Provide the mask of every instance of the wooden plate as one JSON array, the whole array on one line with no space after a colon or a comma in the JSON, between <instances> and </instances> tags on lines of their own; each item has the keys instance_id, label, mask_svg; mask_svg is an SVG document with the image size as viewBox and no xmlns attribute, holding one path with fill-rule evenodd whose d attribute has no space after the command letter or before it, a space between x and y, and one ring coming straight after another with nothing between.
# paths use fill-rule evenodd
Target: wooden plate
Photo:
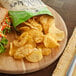
<instances>
[{"instance_id":1,"label":"wooden plate","mask_svg":"<svg viewBox=\"0 0 76 76\"><path fill-rule=\"evenodd\" d=\"M3 73L16 74L20 74L34 72L46 67L52 63L60 56L63 51L63 50L65 47L67 40L67 31L66 26L63 20L59 14L53 9L50 7L48 7L51 12L54 16L55 17L56 25L57 27L65 32L65 37L63 41L61 42L60 43L60 47L55 49L52 49L52 54L48 55L50 56L45 56L40 62L36 63L31 63L27 61L22 59L23 60L16 60L12 58L14 57L10 57L8 54L4 53L0 55L0 72Z\"/></svg>"}]
</instances>

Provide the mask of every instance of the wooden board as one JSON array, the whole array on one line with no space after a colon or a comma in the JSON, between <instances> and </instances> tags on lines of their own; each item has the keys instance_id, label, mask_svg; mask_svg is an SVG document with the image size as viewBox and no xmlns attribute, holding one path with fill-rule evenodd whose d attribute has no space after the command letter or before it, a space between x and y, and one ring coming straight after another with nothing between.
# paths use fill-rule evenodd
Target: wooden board
<instances>
[{"instance_id":1,"label":"wooden board","mask_svg":"<svg viewBox=\"0 0 76 76\"><path fill-rule=\"evenodd\" d=\"M66 26L63 20L59 14L54 10L50 7L48 7L52 14L54 15L56 24L57 27L65 32L65 37L63 41L61 42L60 43L60 47L55 49L52 49L52 54L48 55L50 56L45 56L40 62L36 63L31 63L25 60L26 59L22 60L24 59L20 60L16 60L12 57L11 57L5 53L1 54L0 57L0 73L4 73L15 74L19 74L28 73L40 70L41 69L46 67L55 61L61 54L62 53L67 41L67 31Z\"/></svg>"}]
</instances>

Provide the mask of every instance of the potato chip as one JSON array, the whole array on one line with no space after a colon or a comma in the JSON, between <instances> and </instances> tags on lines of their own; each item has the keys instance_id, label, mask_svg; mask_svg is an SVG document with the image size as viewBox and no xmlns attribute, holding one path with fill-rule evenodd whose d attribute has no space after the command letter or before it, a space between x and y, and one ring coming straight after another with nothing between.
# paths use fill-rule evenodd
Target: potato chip
<instances>
[{"instance_id":1,"label":"potato chip","mask_svg":"<svg viewBox=\"0 0 76 76\"><path fill-rule=\"evenodd\" d=\"M29 31L30 29L30 27L26 26L22 27L21 28L20 26L19 31L26 32L24 31Z\"/></svg>"},{"instance_id":2,"label":"potato chip","mask_svg":"<svg viewBox=\"0 0 76 76\"><path fill-rule=\"evenodd\" d=\"M34 49L32 45L30 44L26 44L24 47L24 51L25 51L24 55L26 56L33 52L33 48Z\"/></svg>"},{"instance_id":3,"label":"potato chip","mask_svg":"<svg viewBox=\"0 0 76 76\"><path fill-rule=\"evenodd\" d=\"M59 44L51 35L47 34L48 35L45 35L44 39L44 43L45 47L50 48L54 48L59 46Z\"/></svg>"},{"instance_id":4,"label":"potato chip","mask_svg":"<svg viewBox=\"0 0 76 76\"><path fill-rule=\"evenodd\" d=\"M27 25L33 29L38 29L32 25L28 22L24 22L25 25Z\"/></svg>"},{"instance_id":5,"label":"potato chip","mask_svg":"<svg viewBox=\"0 0 76 76\"><path fill-rule=\"evenodd\" d=\"M13 48L13 44L11 43L10 42L10 46L9 55L12 56L13 56L14 52Z\"/></svg>"},{"instance_id":6,"label":"potato chip","mask_svg":"<svg viewBox=\"0 0 76 76\"><path fill-rule=\"evenodd\" d=\"M33 49L34 48L36 47L36 43L33 38L33 36L32 38L29 34L28 42L26 43L32 45Z\"/></svg>"},{"instance_id":7,"label":"potato chip","mask_svg":"<svg viewBox=\"0 0 76 76\"><path fill-rule=\"evenodd\" d=\"M37 44L37 48L40 48L42 51L42 55L48 56L47 55L51 54L51 49L50 48L46 48L43 43L39 43L41 44Z\"/></svg>"},{"instance_id":8,"label":"potato chip","mask_svg":"<svg viewBox=\"0 0 76 76\"><path fill-rule=\"evenodd\" d=\"M16 51L14 55L15 60L16 59L20 59L24 58L24 56L23 51Z\"/></svg>"},{"instance_id":9,"label":"potato chip","mask_svg":"<svg viewBox=\"0 0 76 76\"><path fill-rule=\"evenodd\" d=\"M14 54L14 58L16 59L20 59L30 54L31 52L32 54L33 49L32 45L28 44L26 44L26 45L19 48L18 48Z\"/></svg>"},{"instance_id":10,"label":"potato chip","mask_svg":"<svg viewBox=\"0 0 76 76\"><path fill-rule=\"evenodd\" d=\"M33 52L29 55L25 57L28 61L32 62L36 62L40 61L43 57L42 52L40 49L36 49L36 47Z\"/></svg>"},{"instance_id":11,"label":"potato chip","mask_svg":"<svg viewBox=\"0 0 76 76\"><path fill-rule=\"evenodd\" d=\"M60 30L57 28L56 27L54 22L51 27L50 26L49 31L50 35L58 41L62 41L64 38L64 32Z\"/></svg>"},{"instance_id":12,"label":"potato chip","mask_svg":"<svg viewBox=\"0 0 76 76\"><path fill-rule=\"evenodd\" d=\"M53 19L53 17L46 15L42 15L40 18L40 23L42 24L43 28L45 34L48 33L49 28Z\"/></svg>"},{"instance_id":13,"label":"potato chip","mask_svg":"<svg viewBox=\"0 0 76 76\"><path fill-rule=\"evenodd\" d=\"M41 43L43 40L44 36L42 32L38 30L33 29L29 31L29 34L32 38L33 36L34 41L37 43Z\"/></svg>"},{"instance_id":14,"label":"potato chip","mask_svg":"<svg viewBox=\"0 0 76 76\"><path fill-rule=\"evenodd\" d=\"M29 19L28 22L31 23L32 26L36 28L40 31L42 31L42 25L38 23L35 19L36 18L31 18L33 19Z\"/></svg>"},{"instance_id":15,"label":"potato chip","mask_svg":"<svg viewBox=\"0 0 76 76\"><path fill-rule=\"evenodd\" d=\"M26 45L26 43L28 40L28 34L29 33L26 32L22 33L20 37L16 40L13 41L14 45L18 47L23 46L25 43Z\"/></svg>"},{"instance_id":16,"label":"potato chip","mask_svg":"<svg viewBox=\"0 0 76 76\"><path fill-rule=\"evenodd\" d=\"M50 54L51 54L51 49L47 48L42 48L42 54L46 56Z\"/></svg>"},{"instance_id":17,"label":"potato chip","mask_svg":"<svg viewBox=\"0 0 76 76\"><path fill-rule=\"evenodd\" d=\"M29 35L28 32L24 32L19 36L18 40L21 40L25 38L26 36L26 39Z\"/></svg>"},{"instance_id":18,"label":"potato chip","mask_svg":"<svg viewBox=\"0 0 76 76\"><path fill-rule=\"evenodd\" d=\"M11 41L10 46L9 55L12 56L13 56L15 52L17 49L13 44Z\"/></svg>"}]
</instances>

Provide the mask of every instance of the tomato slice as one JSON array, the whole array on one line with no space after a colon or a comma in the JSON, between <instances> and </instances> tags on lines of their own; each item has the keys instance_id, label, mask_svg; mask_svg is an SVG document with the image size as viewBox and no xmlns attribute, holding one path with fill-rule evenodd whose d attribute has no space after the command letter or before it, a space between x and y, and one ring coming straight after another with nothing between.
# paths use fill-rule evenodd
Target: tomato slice
<instances>
[{"instance_id":1,"label":"tomato slice","mask_svg":"<svg viewBox=\"0 0 76 76\"><path fill-rule=\"evenodd\" d=\"M2 37L2 34L0 34L0 37Z\"/></svg>"},{"instance_id":2,"label":"tomato slice","mask_svg":"<svg viewBox=\"0 0 76 76\"><path fill-rule=\"evenodd\" d=\"M2 32L7 26L8 25L3 25L1 29Z\"/></svg>"}]
</instances>

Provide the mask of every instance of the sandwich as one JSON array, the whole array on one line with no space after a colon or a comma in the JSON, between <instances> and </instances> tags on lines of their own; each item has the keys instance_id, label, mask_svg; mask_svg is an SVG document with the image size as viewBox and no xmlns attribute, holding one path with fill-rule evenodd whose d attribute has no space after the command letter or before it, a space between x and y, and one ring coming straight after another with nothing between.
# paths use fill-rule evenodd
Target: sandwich
<instances>
[{"instance_id":1,"label":"sandwich","mask_svg":"<svg viewBox=\"0 0 76 76\"><path fill-rule=\"evenodd\" d=\"M8 10L4 8L0 7L0 53L3 53L5 50L5 44L6 46L8 42L7 38L7 34L10 30L10 20L8 16Z\"/></svg>"}]
</instances>

